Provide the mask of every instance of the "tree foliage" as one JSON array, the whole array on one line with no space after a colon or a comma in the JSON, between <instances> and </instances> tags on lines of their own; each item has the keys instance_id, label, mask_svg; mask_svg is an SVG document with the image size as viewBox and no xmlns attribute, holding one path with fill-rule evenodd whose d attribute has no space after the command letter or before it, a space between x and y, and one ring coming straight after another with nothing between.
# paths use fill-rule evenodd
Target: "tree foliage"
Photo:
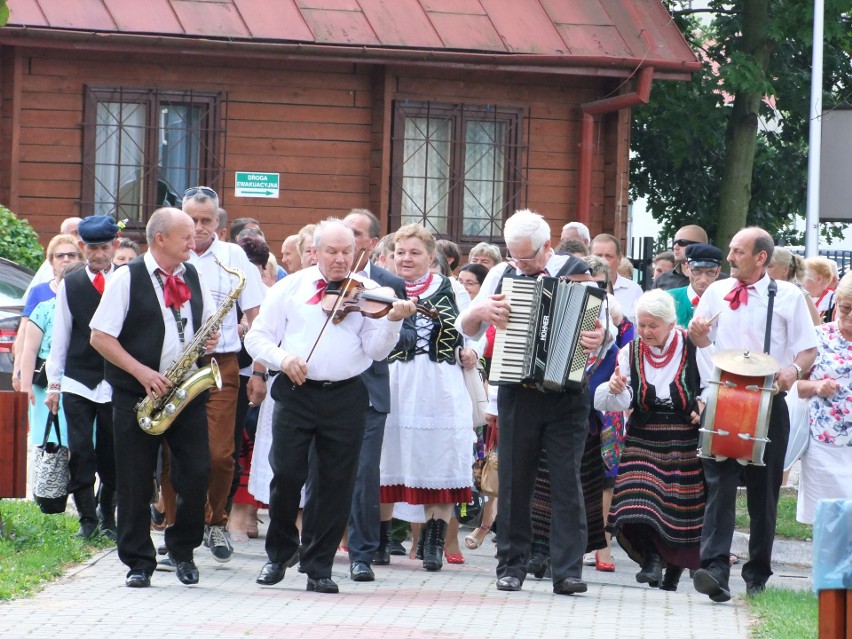
<instances>
[{"instance_id":1,"label":"tree foliage","mask_svg":"<svg viewBox=\"0 0 852 639\"><path fill-rule=\"evenodd\" d=\"M763 226L775 237L791 243L802 243L792 227L794 218L805 216L813 17L813 0L768 0L768 18L758 26L771 51L765 73L758 56L743 43L744 14L749 4L761 0L709 1L710 14L682 8L685 2L666 0L676 22L704 64L689 82L655 82L649 104L635 109L632 133L631 198L646 198L650 212L663 226L663 235L669 239L678 227L691 223L701 224L714 239L723 223L722 217L733 214L723 204L720 194L727 191L725 181L744 176L725 174L725 162L733 141L725 138L734 115L734 97L757 93L764 96L757 110L760 124L754 144L753 172L742 215L747 224ZM823 106L827 109L852 102L852 0L825 0L824 77ZM831 225L829 232L839 236L840 228Z\"/></svg>"},{"instance_id":2,"label":"tree foliage","mask_svg":"<svg viewBox=\"0 0 852 639\"><path fill-rule=\"evenodd\" d=\"M38 235L26 220L19 219L14 213L4 206L0 205L0 256L35 270L41 265L44 255L42 248L38 242Z\"/></svg>"}]
</instances>

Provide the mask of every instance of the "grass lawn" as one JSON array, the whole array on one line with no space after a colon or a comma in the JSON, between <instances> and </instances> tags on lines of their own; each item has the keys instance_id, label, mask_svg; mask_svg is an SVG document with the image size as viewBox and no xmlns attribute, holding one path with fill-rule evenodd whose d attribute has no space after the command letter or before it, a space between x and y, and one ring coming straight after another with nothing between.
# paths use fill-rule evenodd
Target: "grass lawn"
<instances>
[{"instance_id":1,"label":"grass lawn","mask_svg":"<svg viewBox=\"0 0 852 639\"><path fill-rule=\"evenodd\" d=\"M75 536L79 526L77 519L67 515L43 515L33 501L2 499L0 503L4 533L0 539L0 601L31 595L43 587L48 580L58 577L70 566L84 561L100 548L108 547L112 543L102 537L89 542Z\"/></svg>"},{"instance_id":2,"label":"grass lawn","mask_svg":"<svg viewBox=\"0 0 852 639\"><path fill-rule=\"evenodd\" d=\"M816 639L818 634L818 601L816 595L808 591L797 591L772 587L768 587L762 594L747 600L752 614L757 620L752 636L762 639Z\"/></svg>"},{"instance_id":3,"label":"grass lawn","mask_svg":"<svg viewBox=\"0 0 852 639\"><path fill-rule=\"evenodd\" d=\"M779 499L778 510L778 517L776 527L776 535L780 537L808 541L812 541L812 526L796 522L796 493L782 492ZM737 497L736 520L736 529L748 531L749 521L747 509L746 494L741 490Z\"/></svg>"}]
</instances>

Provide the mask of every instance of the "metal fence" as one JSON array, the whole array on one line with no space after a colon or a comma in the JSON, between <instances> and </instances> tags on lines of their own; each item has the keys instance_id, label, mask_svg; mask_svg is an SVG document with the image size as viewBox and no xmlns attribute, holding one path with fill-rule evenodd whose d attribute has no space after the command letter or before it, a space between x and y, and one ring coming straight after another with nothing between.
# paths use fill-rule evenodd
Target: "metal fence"
<instances>
[{"instance_id":1,"label":"metal fence","mask_svg":"<svg viewBox=\"0 0 852 639\"><path fill-rule=\"evenodd\" d=\"M650 288L653 275L653 267L652 260L655 254L654 250L655 238L650 237L631 239L630 254L630 259L638 274L636 280L645 291ZM852 250L820 249L819 255L835 261L838 267L839 277L843 277L847 273L852 271ZM801 256L805 254L804 247L786 246L787 249Z\"/></svg>"}]
</instances>

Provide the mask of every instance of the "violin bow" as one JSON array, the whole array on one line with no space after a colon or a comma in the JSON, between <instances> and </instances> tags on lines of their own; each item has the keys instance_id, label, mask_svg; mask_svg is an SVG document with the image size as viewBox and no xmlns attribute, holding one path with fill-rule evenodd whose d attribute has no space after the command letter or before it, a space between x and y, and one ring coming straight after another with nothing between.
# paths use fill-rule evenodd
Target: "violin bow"
<instances>
[{"instance_id":1,"label":"violin bow","mask_svg":"<svg viewBox=\"0 0 852 639\"><path fill-rule=\"evenodd\" d=\"M349 287L355 285L351 277L355 268L360 262L365 253L365 249L361 249L350 270L346 278L347 283L341 291L326 319L305 361L308 364L313 354L329 323L334 317L343 301L347 296Z\"/></svg>"}]
</instances>

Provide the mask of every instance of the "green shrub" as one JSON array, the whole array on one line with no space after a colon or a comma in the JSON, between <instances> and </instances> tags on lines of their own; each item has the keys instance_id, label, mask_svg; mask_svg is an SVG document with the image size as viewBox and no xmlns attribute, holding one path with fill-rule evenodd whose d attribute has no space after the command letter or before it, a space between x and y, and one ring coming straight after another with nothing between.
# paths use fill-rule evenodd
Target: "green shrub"
<instances>
[{"instance_id":1,"label":"green shrub","mask_svg":"<svg viewBox=\"0 0 852 639\"><path fill-rule=\"evenodd\" d=\"M37 271L44 258L44 252L38 241L38 235L26 220L19 219L14 213L4 206L0 204L0 256Z\"/></svg>"}]
</instances>

